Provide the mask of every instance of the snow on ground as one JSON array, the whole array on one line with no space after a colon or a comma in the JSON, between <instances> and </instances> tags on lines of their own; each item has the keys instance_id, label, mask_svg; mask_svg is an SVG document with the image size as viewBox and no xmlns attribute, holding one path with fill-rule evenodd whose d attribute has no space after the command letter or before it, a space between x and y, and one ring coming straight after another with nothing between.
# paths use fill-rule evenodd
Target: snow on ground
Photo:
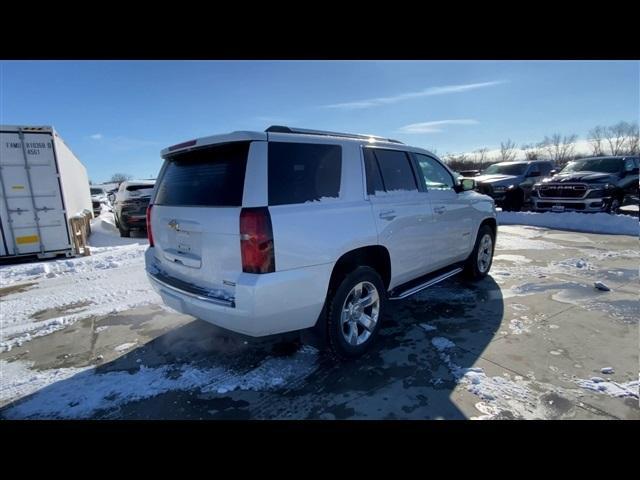
<instances>
[{"instance_id":1,"label":"snow on ground","mask_svg":"<svg viewBox=\"0 0 640 480\"><path fill-rule=\"evenodd\" d=\"M606 394L613 397L622 397L639 398L639 390L640 382L636 380L624 383L620 383L605 380L599 377L591 377L593 378L577 380L577 383L581 388L597 392Z\"/></svg>"},{"instance_id":2,"label":"snow on ground","mask_svg":"<svg viewBox=\"0 0 640 480\"><path fill-rule=\"evenodd\" d=\"M522 316L522 317L510 320L509 327L513 334L518 335L525 333L530 333L530 328L529 326L530 322L527 316Z\"/></svg>"},{"instance_id":3,"label":"snow on ground","mask_svg":"<svg viewBox=\"0 0 640 480\"><path fill-rule=\"evenodd\" d=\"M91 256L68 259L52 260L0 267L0 286L4 287L35 282L36 286L29 286L23 291L17 291L2 299L2 324L0 330L0 351L4 351L38 336L49 334L83 318L126 310L146 303L161 303L160 298L152 289L147 280L144 268L144 253L148 243L146 238L120 238L113 221L113 214L104 211L101 215L92 221L92 234L89 240Z\"/></svg>"},{"instance_id":4,"label":"snow on ground","mask_svg":"<svg viewBox=\"0 0 640 480\"><path fill-rule=\"evenodd\" d=\"M87 418L99 410L107 410L129 402L152 397L169 391L197 389L204 393L209 392L225 393L236 390L268 391L280 388L306 377L317 368L318 351L306 345L292 356L283 358L271 357L266 359L255 368L244 372L235 371L222 367L200 367L191 364L167 365L157 368L151 368L141 365L137 372L118 371L98 374L93 367L81 369L60 369L40 371L29 370L28 365L19 361L9 363L0 361L3 380L0 385L0 401L22 397L34 393L31 397L7 410L5 414L7 418L19 419L32 418Z\"/></svg>"},{"instance_id":5,"label":"snow on ground","mask_svg":"<svg viewBox=\"0 0 640 480\"><path fill-rule=\"evenodd\" d=\"M640 231L638 218L626 215L612 215L605 213L594 213L564 212L560 213L550 212L539 213L531 212L508 212L498 211L498 225L526 225L556 229L591 233L612 234L621 234L638 236Z\"/></svg>"},{"instance_id":6,"label":"snow on ground","mask_svg":"<svg viewBox=\"0 0 640 480\"><path fill-rule=\"evenodd\" d=\"M476 367L466 368L461 367L451 360L451 353L456 347L455 343L444 337L434 337L431 342L438 352L440 358L450 371L458 383L462 385L471 393L479 397L483 401L475 406L485 415L472 419L492 419L503 410L507 410L526 418L543 418L538 411L537 398L533 391L528 388L522 377L516 376L513 381L508 377L495 376L491 377L487 376L483 368Z\"/></svg>"},{"instance_id":7,"label":"snow on ground","mask_svg":"<svg viewBox=\"0 0 640 480\"><path fill-rule=\"evenodd\" d=\"M466 390L480 398L481 402L474 405L483 415L470 418L483 420L496 418L503 411L508 411L522 418L529 419L544 418L545 414L543 406L534 390L530 387L532 379L526 379L518 375L513 376L507 373L502 376L488 376L483 369L478 367L464 368L455 363L451 357L455 354L457 345L445 337L435 337L430 340L437 351L440 358L460 385L464 386ZM575 381L579 387L614 397L625 398L623 397L639 398L639 392L640 382L636 380L623 383L611 381L598 377L593 377L587 380L579 379ZM606 367L601 370L608 374L613 373L613 368ZM515 328L526 327L527 317L521 317L525 322ZM562 389L556 388L557 393L562 393ZM562 351L550 353L560 355ZM510 327L515 325L513 320Z\"/></svg>"},{"instance_id":8,"label":"snow on ground","mask_svg":"<svg viewBox=\"0 0 640 480\"><path fill-rule=\"evenodd\" d=\"M531 262L532 260L528 258L520 255L501 254L503 255L498 255L494 256L494 261L506 261L511 262L517 264L526 264Z\"/></svg>"},{"instance_id":9,"label":"snow on ground","mask_svg":"<svg viewBox=\"0 0 640 480\"><path fill-rule=\"evenodd\" d=\"M541 235L542 231L538 229L528 228L519 228L517 232L511 231L506 228L499 228L496 247L497 250L545 250L560 249L565 248L558 244L542 240L538 238ZM503 259L518 264L529 263L521 259L526 257L519 255L511 255Z\"/></svg>"}]
</instances>

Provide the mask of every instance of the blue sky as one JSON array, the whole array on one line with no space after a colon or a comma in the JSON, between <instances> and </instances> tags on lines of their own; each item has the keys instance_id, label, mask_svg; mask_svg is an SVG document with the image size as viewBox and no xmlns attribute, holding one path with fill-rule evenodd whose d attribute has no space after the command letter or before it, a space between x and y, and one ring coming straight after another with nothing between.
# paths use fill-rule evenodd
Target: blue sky
<instances>
[{"instance_id":1,"label":"blue sky","mask_svg":"<svg viewBox=\"0 0 640 480\"><path fill-rule=\"evenodd\" d=\"M199 136L238 130L261 130L272 124L382 135L436 151L441 155L485 147L496 148L508 137L518 144L536 142L553 133L585 135L596 124L608 125L623 120L637 122L640 114L640 62L632 61L325 61L0 61L0 124L53 125L87 168L93 182L105 181L115 172L125 172L139 178L155 176L161 166L160 149Z\"/></svg>"}]
</instances>

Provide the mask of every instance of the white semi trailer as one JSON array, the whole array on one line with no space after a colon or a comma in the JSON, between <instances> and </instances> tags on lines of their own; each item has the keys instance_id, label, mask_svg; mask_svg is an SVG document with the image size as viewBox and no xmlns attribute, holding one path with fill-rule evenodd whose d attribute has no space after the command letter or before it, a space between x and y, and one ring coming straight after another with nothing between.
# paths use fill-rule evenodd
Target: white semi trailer
<instances>
[{"instance_id":1,"label":"white semi trailer","mask_svg":"<svg viewBox=\"0 0 640 480\"><path fill-rule=\"evenodd\" d=\"M74 247L69 219L78 215L85 215L92 210L89 182L86 169L51 126L32 127L0 125L0 258L29 255L36 255L41 259L63 254L70 256L76 254Z\"/></svg>"}]
</instances>

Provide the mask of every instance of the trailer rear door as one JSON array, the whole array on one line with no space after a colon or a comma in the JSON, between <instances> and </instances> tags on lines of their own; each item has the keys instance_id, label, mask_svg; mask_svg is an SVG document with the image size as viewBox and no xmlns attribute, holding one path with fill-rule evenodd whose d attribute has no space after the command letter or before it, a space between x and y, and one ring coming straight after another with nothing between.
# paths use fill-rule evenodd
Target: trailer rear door
<instances>
[{"instance_id":1,"label":"trailer rear door","mask_svg":"<svg viewBox=\"0 0 640 480\"><path fill-rule=\"evenodd\" d=\"M0 250L1 255L14 255L38 253L66 250L70 248L69 235L55 157L55 150L52 134L48 132L24 132L22 136L18 131L0 131L0 219L2 226L3 241Z\"/></svg>"}]
</instances>

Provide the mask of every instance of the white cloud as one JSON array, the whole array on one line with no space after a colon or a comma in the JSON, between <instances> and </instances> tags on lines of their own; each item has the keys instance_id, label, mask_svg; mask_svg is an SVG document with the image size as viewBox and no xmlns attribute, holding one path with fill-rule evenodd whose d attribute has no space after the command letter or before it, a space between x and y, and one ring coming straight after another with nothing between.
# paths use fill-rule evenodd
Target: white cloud
<instances>
[{"instance_id":1,"label":"white cloud","mask_svg":"<svg viewBox=\"0 0 640 480\"><path fill-rule=\"evenodd\" d=\"M91 134L90 138L95 140L99 140L103 139L103 135L101 133Z\"/></svg>"},{"instance_id":2,"label":"white cloud","mask_svg":"<svg viewBox=\"0 0 640 480\"><path fill-rule=\"evenodd\" d=\"M425 122L417 123L406 125L398 129L398 133L417 134L442 132L442 127L448 125L474 125L480 123L476 120L472 119L455 119L453 120L445 120Z\"/></svg>"},{"instance_id":3,"label":"white cloud","mask_svg":"<svg viewBox=\"0 0 640 480\"><path fill-rule=\"evenodd\" d=\"M430 87L424 90L417 92L410 92L388 97L382 97L357 101L325 105L325 108L354 109L359 109L379 106L396 103L401 101L430 96L441 95L453 93L457 93L508 83L504 80L495 81L466 84L438 86L439 87Z\"/></svg>"}]
</instances>

